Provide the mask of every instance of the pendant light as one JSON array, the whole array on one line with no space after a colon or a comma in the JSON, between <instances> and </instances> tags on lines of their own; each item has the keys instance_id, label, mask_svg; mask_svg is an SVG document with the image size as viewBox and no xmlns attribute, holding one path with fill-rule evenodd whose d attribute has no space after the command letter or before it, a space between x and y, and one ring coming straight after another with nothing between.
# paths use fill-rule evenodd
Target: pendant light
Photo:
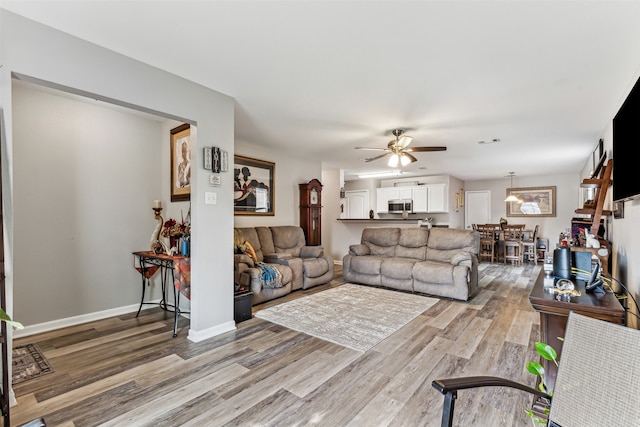
<instances>
[{"instance_id":1,"label":"pendant light","mask_svg":"<svg viewBox=\"0 0 640 427\"><path fill-rule=\"evenodd\" d=\"M511 194L505 200L505 202L520 202L522 201L515 196ZM509 172L509 175L508 175L511 179L511 188L513 188L513 177L515 174L515 172Z\"/></svg>"}]
</instances>

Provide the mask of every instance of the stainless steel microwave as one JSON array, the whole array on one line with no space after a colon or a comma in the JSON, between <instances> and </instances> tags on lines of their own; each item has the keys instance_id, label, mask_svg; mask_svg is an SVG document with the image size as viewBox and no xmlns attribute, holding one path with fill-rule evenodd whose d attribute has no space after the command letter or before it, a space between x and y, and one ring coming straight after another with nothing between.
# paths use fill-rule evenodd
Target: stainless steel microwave
<instances>
[{"instance_id":1,"label":"stainless steel microwave","mask_svg":"<svg viewBox=\"0 0 640 427\"><path fill-rule=\"evenodd\" d=\"M388 213L401 213L405 212L413 213L413 204L412 200L408 199L397 199L393 200L388 200Z\"/></svg>"}]
</instances>

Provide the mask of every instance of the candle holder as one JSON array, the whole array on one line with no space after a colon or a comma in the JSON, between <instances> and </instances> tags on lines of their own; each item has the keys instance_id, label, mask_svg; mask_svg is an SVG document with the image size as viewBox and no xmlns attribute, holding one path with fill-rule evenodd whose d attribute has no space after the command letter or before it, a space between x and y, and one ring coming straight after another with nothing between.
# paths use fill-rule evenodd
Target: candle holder
<instances>
[{"instance_id":1,"label":"candle holder","mask_svg":"<svg viewBox=\"0 0 640 427\"><path fill-rule=\"evenodd\" d=\"M160 239L160 234L162 227L164 223L163 218L161 215L162 208L153 206L153 210L155 215L155 218L158 222L151 237L151 250L156 254L163 254L168 252L166 245Z\"/></svg>"}]
</instances>

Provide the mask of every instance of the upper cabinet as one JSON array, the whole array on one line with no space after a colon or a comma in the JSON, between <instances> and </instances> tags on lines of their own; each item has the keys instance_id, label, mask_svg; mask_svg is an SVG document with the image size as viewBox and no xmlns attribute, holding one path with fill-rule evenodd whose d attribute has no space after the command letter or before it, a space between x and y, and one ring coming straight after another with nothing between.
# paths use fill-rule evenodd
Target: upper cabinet
<instances>
[{"instance_id":1,"label":"upper cabinet","mask_svg":"<svg viewBox=\"0 0 640 427\"><path fill-rule=\"evenodd\" d=\"M388 213L388 200L399 199L399 189L395 187L387 187L383 188L376 188L376 213Z\"/></svg>"},{"instance_id":2,"label":"upper cabinet","mask_svg":"<svg viewBox=\"0 0 640 427\"><path fill-rule=\"evenodd\" d=\"M388 204L389 200L402 199L411 199L413 202L413 213L444 213L448 212L448 195L446 182L439 184L430 184L415 186L393 187L385 187L376 189L376 209L378 213L388 213Z\"/></svg>"},{"instance_id":3,"label":"upper cabinet","mask_svg":"<svg viewBox=\"0 0 640 427\"><path fill-rule=\"evenodd\" d=\"M443 184L431 184L427 185L428 189L428 212L432 213L443 212L448 212L448 201L447 184L441 183Z\"/></svg>"},{"instance_id":4,"label":"upper cabinet","mask_svg":"<svg viewBox=\"0 0 640 427\"><path fill-rule=\"evenodd\" d=\"M424 213L428 212L428 190L427 186L413 187L412 197L413 199L413 211L416 213Z\"/></svg>"}]
</instances>

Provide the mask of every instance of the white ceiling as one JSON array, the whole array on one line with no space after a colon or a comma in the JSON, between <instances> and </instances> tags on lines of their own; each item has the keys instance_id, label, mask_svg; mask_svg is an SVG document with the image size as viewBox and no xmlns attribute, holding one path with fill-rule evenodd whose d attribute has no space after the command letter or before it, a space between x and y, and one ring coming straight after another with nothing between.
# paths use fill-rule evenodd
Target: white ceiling
<instances>
[{"instance_id":1,"label":"white ceiling","mask_svg":"<svg viewBox=\"0 0 640 427\"><path fill-rule=\"evenodd\" d=\"M1 7L233 96L236 100L236 139L280 149L287 149L296 155L322 160L325 168L344 168L347 179L353 171L388 171L385 159L366 164L361 160L378 153L353 149L357 146L386 147L393 128L406 128L415 146L446 145L448 151L415 154L419 161L404 169L418 175L450 174L464 180L503 178L510 170L520 176L580 170L640 73L640 1L267 1L22 1L1 0ZM481 145L477 141L499 138L500 143Z\"/></svg>"}]
</instances>

